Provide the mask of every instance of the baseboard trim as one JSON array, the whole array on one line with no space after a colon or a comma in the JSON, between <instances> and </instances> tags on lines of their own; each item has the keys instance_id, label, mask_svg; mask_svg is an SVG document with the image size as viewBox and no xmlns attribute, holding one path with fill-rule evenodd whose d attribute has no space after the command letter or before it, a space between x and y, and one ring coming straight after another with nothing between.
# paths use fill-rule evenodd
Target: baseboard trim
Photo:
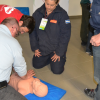
<instances>
[{"instance_id":1,"label":"baseboard trim","mask_svg":"<svg viewBox=\"0 0 100 100\"><path fill-rule=\"evenodd\" d=\"M81 16L83 15L79 15L77 16L69 16L70 19L75 19L83 17Z\"/></svg>"}]
</instances>

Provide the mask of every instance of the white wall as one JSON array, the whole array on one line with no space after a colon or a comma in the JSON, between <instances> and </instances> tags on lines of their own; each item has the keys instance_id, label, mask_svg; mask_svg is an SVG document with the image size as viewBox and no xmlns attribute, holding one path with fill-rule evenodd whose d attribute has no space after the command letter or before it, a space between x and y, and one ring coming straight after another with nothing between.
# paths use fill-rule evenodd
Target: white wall
<instances>
[{"instance_id":1,"label":"white wall","mask_svg":"<svg viewBox=\"0 0 100 100\"><path fill-rule=\"evenodd\" d=\"M73 16L82 15L82 11L80 3L81 0L69 0L69 11L68 12L69 16Z\"/></svg>"},{"instance_id":2,"label":"white wall","mask_svg":"<svg viewBox=\"0 0 100 100\"><path fill-rule=\"evenodd\" d=\"M67 11L69 16L74 16L81 15L82 14L82 10L80 5L80 1L82 0L60 0L60 3L59 3L61 7L62 7ZM43 1L41 0L35 0L33 6L33 11L34 11L38 8L43 4Z\"/></svg>"},{"instance_id":3,"label":"white wall","mask_svg":"<svg viewBox=\"0 0 100 100\"><path fill-rule=\"evenodd\" d=\"M5 4L9 5L13 7L29 7L30 13L31 16L33 12L44 3L43 2L42 0L0 0L0 4ZM66 11L68 11L69 16L75 16L80 15L83 13L81 11L80 0L60 0L60 4L62 8L63 7Z\"/></svg>"},{"instance_id":4,"label":"white wall","mask_svg":"<svg viewBox=\"0 0 100 100\"><path fill-rule=\"evenodd\" d=\"M45 0L41 1L43 0L35 0L33 6L33 11L34 11L41 6L43 5L41 4L45 3L43 1ZM59 3L61 7L63 7L68 13L68 10L69 0L60 0L60 3Z\"/></svg>"},{"instance_id":5,"label":"white wall","mask_svg":"<svg viewBox=\"0 0 100 100\"><path fill-rule=\"evenodd\" d=\"M62 8L65 9L68 13L69 5L69 1L71 0L60 0L60 3L59 3Z\"/></svg>"}]
</instances>

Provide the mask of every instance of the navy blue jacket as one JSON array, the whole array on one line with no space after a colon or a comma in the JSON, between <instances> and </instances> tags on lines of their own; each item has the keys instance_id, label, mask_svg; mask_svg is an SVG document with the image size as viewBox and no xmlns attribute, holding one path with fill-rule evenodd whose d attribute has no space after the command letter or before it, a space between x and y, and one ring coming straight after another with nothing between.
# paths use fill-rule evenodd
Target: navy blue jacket
<instances>
[{"instance_id":1,"label":"navy blue jacket","mask_svg":"<svg viewBox=\"0 0 100 100\"><path fill-rule=\"evenodd\" d=\"M44 56L50 54L50 53L55 51L57 55L62 56L64 55L67 50L68 43L70 38L71 32L71 26L69 18L67 12L58 5L51 14L47 17L48 21L47 26L46 24L45 30L40 30L39 28L41 21L41 19L45 17L45 5L43 4L40 8L35 11L32 16L34 17L35 21L36 22L34 31L29 35L30 39L30 43L32 51L36 51L34 50L39 49L42 55ZM56 20L57 22L58 23L53 23L49 22L52 20Z\"/></svg>"},{"instance_id":2,"label":"navy blue jacket","mask_svg":"<svg viewBox=\"0 0 100 100\"><path fill-rule=\"evenodd\" d=\"M100 0L93 0L92 6L90 10L90 17L91 15L90 20L90 24L99 34L100 32Z\"/></svg>"}]
</instances>

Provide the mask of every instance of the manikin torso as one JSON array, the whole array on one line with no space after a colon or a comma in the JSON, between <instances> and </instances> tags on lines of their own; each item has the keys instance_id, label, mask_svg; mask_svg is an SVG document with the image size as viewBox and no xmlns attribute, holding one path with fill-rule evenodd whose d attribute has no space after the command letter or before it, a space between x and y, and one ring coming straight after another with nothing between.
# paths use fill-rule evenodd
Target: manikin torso
<instances>
[{"instance_id":1,"label":"manikin torso","mask_svg":"<svg viewBox=\"0 0 100 100\"><path fill-rule=\"evenodd\" d=\"M15 72L13 75L12 73L10 80L9 85L13 87L14 89L20 93L25 96L26 95L30 93L33 94L33 93L39 97L43 97L47 95L48 91L48 87L44 84L41 82L40 81L38 78L30 77L32 78L26 79L24 80L19 77Z\"/></svg>"}]
</instances>

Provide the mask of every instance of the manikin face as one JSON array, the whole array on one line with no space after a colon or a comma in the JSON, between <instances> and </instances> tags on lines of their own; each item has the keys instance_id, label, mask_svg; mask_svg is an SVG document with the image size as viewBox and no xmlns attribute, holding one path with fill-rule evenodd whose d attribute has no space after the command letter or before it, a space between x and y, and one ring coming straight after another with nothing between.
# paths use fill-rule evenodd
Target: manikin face
<instances>
[{"instance_id":1,"label":"manikin face","mask_svg":"<svg viewBox=\"0 0 100 100\"><path fill-rule=\"evenodd\" d=\"M56 0L45 0L45 4L46 10L49 14L50 13L55 9L57 5L55 1Z\"/></svg>"},{"instance_id":2,"label":"manikin face","mask_svg":"<svg viewBox=\"0 0 100 100\"><path fill-rule=\"evenodd\" d=\"M48 87L44 84L41 82L40 81L38 78L34 78L33 83L32 87L33 85L33 93L39 97L43 97L47 95L48 91Z\"/></svg>"}]
</instances>

